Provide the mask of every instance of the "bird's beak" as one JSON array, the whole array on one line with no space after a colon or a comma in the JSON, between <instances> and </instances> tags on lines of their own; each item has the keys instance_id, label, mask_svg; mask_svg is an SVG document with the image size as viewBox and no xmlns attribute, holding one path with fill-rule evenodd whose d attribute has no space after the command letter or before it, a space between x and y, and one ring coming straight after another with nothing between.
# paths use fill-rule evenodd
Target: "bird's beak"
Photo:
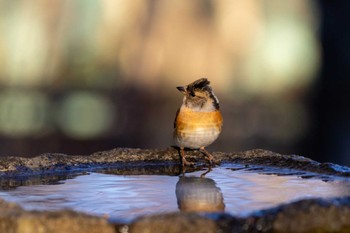
<instances>
[{"instance_id":1,"label":"bird's beak","mask_svg":"<svg viewBox=\"0 0 350 233\"><path fill-rule=\"evenodd\" d=\"M179 86L175 88L179 89L178 90L184 94L185 94L186 90L186 86Z\"/></svg>"}]
</instances>

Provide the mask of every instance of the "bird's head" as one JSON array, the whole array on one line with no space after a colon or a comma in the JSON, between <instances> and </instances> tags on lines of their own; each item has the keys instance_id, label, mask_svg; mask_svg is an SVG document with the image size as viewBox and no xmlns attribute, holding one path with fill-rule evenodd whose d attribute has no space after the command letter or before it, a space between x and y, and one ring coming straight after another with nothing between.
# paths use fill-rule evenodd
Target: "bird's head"
<instances>
[{"instance_id":1,"label":"bird's head","mask_svg":"<svg viewBox=\"0 0 350 233\"><path fill-rule=\"evenodd\" d=\"M209 86L210 82L205 78L201 78L191 83L186 86L180 86L176 88L184 95L183 104L187 107L193 109L191 110L200 111L211 111L219 109L219 102L212 89L210 85Z\"/></svg>"}]
</instances>

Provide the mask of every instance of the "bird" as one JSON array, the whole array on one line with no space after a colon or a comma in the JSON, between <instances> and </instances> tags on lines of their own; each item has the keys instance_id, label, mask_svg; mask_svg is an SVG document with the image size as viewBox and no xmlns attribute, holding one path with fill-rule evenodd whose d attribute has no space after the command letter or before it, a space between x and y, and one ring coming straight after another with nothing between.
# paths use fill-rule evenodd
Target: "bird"
<instances>
[{"instance_id":1,"label":"bird","mask_svg":"<svg viewBox=\"0 0 350 233\"><path fill-rule=\"evenodd\" d=\"M219 101L213 91L207 78L201 78L185 86L180 86L176 87L183 95L183 101L181 106L178 110L175 117L173 138L177 147L179 148L179 153L181 158L182 166L193 165L195 164L186 160L185 149L190 149L199 150L205 157L211 166L214 162L214 158L205 148L214 142L218 137L222 131L223 119L222 115L220 111Z\"/></svg>"}]
</instances>

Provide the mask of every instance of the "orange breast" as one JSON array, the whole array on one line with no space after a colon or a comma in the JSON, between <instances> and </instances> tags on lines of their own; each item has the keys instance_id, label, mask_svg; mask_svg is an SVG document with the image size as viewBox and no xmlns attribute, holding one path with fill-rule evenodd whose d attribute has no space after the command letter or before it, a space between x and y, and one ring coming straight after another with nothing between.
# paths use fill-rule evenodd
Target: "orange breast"
<instances>
[{"instance_id":1,"label":"orange breast","mask_svg":"<svg viewBox=\"0 0 350 233\"><path fill-rule=\"evenodd\" d=\"M207 112L199 112L191 111L185 108L182 108L179 113L176 119L176 128L174 132L174 139L176 144L181 147L197 149L196 148L206 147L216 140L220 133L223 121L221 113L219 111Z\"/></svg>"},{"instance_id":2,"label":"orange breast","mask_svg":"<svg viewBox=\"0 0 350 233\"><path fill-rule=\"evenodd\" d=\"M223 119L221 114L220 111L206 112L196 112L184 109L181 109L181 110L178 115L176 121L176 126L177 130L182 131L188 131L195 130L199 128L218 128L219 131L221 131L222 123L223 123Z\"/></svg>"}]
</instances>

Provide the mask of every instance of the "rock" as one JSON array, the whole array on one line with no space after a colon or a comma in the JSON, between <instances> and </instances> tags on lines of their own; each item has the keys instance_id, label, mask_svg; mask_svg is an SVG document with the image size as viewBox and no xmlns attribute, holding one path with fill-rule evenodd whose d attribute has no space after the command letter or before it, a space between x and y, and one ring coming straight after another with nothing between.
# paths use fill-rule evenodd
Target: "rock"
<instances>
[{"instance_id":1,"label":"rock","mask_svg":"<svg viewBox=\"0 0 350 233\"><path fill-rule=\"evenodd\" d=\"M192 232L201 233L207 233L218 232L219 228L214 220L199 215L194 213L173 213L171 214L157 215L145 217L136 220L130 227L130 233L151 233L155 232L160 233L194 233Z\"/></svg>"},{"instance_id":2,"label":"rock","mask_svg":"<svg viewBox=\"0 0 350 233\"><path fill-rule=\"evenodd\" d=\"M349 197L326 200L319 199L302 200L287 204L281 205L277 207L257 212L252 214L246 218L240 218L228 217L222 220L221 224L228 225L233 232L283 232L287 233L312 232L350 232L350 199Z\"/></svg>"},{"instance_id":3,"label":"rock","mask_svg":"<svg viewBox=\"0 0 350 233\"><path fill-rule=\"evenodd\" d=\"M303 200L287 205L282 206L275 210L275 218L273 224L273 230L277 232L306 232L304 231L313 232L350 232L350 198L340 198L342 199L327 200L318 199L310 200Z\"/></svg>"},{"instance_id":4,"label":"rock","mask_svg":"<svg viewBox=\"0 0 350 233\"><path fill-rule=\"evenodd\" d=\"M328 199L321 199L301 200L296 202L278 206L274 208L253 213L246 217L242 218L219 212L214 213L180 212L154 215L141 217L128 224L108 221L107 219L88 215L68 210L49 212L50 211L27 211L15 204L5 202L0 199L0 232L19 233L44 232L52 233L65 232L114 232L127 233L166 232L170 233L185 232L283 232L350 232L350 197ZM82 172L100 170L98 169L114 168L112 172L116 174L180 174L181 170L178 152L172 148L161 150L152 150L117 148L112 150L100 152L85 156L78 155L72 156L61 154L44 154L33 158L7 157L0 158L0 179L2 189L27 184L44 184L75 176ZM257 149L238 153L229 153L217 152L212 154L220 162L240 163L247 166L260 165L294 169L316 173L320 176L329 175L345 178L350 176L350 168L330 163L319 163L307 158L295 155L283 155L268 151ZM198 161L204 164L202 156L196 151L186 151L190 161ZM188 195L179 188L179 195L184 198ZM200 168L187 168L191 170Z\"/></svg>"},{"instance_id":5,"label":"rock","mask_svg":"<svg viewBox=\"0 0 350 233\"><path fill-rule=\"evenodd\" d=\"M73 211L67 210L53 212L43 211L42 212L36 211L26 211L15 204L7 203L0 199L0 232L13 233L63 233L67 232L74 233L115 233L115 226L108 223L106 219L91 216Z\"/></svg>"},{"instance_id":6,"label":"rock","mask_svg":"<svg viewBox=\"0 0 350 233\"><path fill-rule=\"evenodd\" d=\"M32 158L12 157L0 157L0 177L13 177L17 175L22 175L48 174L75 171L88 171L92 169L122 165L124 168L126 165L137 166L137 164L142 166L151 164L153 165L176 164L180 165L180 160L178 151L173 148L169 148L164 150L154 150L123 148L117 148L112 150L93 153L93 154L85 156L78 155L72 156L61 154L54 154L48 153ZM253 164L295 169L331 175L346 176L350 176L350 169L346 167L329 163L320 163L304 157L295 155L283 155L269 151L258 149L234 153L213 152L213 154L218 162L231 162L251 165ZM189 161L197 161L204 162L203 157L198 151L186 151Z\"/></svg>"}]
</instances>

